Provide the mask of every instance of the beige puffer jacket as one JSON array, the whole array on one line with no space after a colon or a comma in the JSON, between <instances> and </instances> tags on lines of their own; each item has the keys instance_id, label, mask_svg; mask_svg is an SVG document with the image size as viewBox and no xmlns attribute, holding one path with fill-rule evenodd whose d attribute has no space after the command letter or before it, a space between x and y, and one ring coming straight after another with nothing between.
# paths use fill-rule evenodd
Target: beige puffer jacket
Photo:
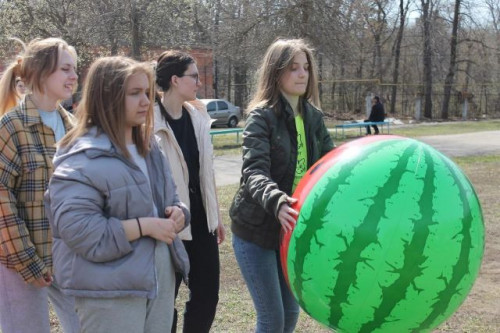
<instances>
[{"instance_id":1,"label":"beige puffer jacket","mask_svg":"<svg viewBox=\"0 0 500 333\"><path fill-rule=\"evenodd\" d=\"M221 219L216 192L214 168L213 167L213 146L211 141L210 132L211 124L213 121L208 114L205 105L201 102L196 100L187 102L183 105L190 114L194 130L199 151L200 165L200 185L202 198L206 212L208 225L208 229L211 233L215 232ZM166 154L171 165L172 175L176 185L178 194L181 201L189 206L189 192L188 188L189 180L188 169L181 150L175 138L173 131L162 116L158 104L154 108L154 130L161 149ZM183 240L192 240L191 229L190 226L182 231L178 236Z\"/></svg>"}]
</instances>

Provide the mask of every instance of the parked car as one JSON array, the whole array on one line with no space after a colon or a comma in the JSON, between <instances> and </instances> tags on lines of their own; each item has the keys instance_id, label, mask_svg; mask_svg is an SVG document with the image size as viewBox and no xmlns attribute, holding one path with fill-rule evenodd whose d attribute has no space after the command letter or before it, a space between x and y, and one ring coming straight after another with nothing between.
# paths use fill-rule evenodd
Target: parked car
<instances>
[{"instance_id":1,"label":"parked car","mask_svg":"<svg viewBox=\"0 0 500 333\"><path fill-rule=\"evenodd\" d=\"M212 125L225 125L229 127L236 127L240 120L242 116L241 112L240 107L236 106L224 99L201 99L200 101L206 105L208 113L211 118L215 120Z\"/></svg>"}]
</instances>

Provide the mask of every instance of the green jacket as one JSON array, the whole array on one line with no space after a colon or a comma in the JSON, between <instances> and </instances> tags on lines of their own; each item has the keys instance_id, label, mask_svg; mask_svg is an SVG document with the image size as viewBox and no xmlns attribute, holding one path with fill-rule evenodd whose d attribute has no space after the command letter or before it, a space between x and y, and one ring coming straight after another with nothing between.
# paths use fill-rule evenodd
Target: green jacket
<instances>
[{"instance_id":1,"label":"green jacket","mask_svg":"<svg viewBox=\"0 0 500 333\"><path fill-rule=\"evenodd\" d=\"M242 175L239 188L230 207L231 227L233 233L245 240L269 249L278 249L281 226L277 218L280 206L286 201L286 196L291 194L296 165L297 153L297 135L293 111L287 102L282 98L275 108L282 111L278 113L272 108L255 109L249 113L243 134L243 156ZM323 113L304 100L303 104L305 132L306 136L308 160L308 168L334 147L333 143L323 120Z\"/></svg>"}]
</instances>

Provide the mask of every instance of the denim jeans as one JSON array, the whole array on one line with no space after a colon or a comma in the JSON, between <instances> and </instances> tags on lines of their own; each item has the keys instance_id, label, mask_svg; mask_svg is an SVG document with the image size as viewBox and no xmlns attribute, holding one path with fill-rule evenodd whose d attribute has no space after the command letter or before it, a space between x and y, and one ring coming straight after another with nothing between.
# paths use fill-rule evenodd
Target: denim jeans
<instances>
[{"instance_id":1,"label":"denim jeans","mask_svg":"<svg viewBox=\"0 0 500 333\"><path fill-rule=\"evenodd\" d=\"M0 264L0 331L4 333L14 333L50 332L49 311L49 299L53 306L65 333L76 333L80 331L80 327L75 308L74 298L63 294L53 285L43 288L38 288L30 284L26 284L20 275L16 272L5 267L4 265Z\"/></svg>"},{"instance_id":2,"label":"denim jeans","mask_svg":"<svg viewBox=\"0 0 500 333\"><path fill-rule=\"evenodd\" d=\"M279 251L266 249L250 242L245 241L233 234L232 238L235 255L253 301L257 314L257 320L256 333L270 333L293 332L298 319L299 311L299 307L293 295L289 289L282 273L279 256Z\"/></svg>"}]
</instances>

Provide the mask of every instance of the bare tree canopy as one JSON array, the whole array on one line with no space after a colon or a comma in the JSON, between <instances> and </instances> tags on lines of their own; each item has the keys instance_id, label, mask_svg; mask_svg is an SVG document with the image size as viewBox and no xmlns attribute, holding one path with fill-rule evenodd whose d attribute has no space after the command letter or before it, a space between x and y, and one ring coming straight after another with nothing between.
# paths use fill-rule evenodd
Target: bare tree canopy
<instances>
[{"instance_id":1,"label":"bare tree canopy","mask_svg":"<svg viewBox=\"0 0 500 333\"><path fill-rule=\"evenodd\" d=\"M145 0L103 0L98 2L87 0L10 0L0 2L0 58L4 67L20 51L17 44L10 41L9 37L17 37L25 41L38 37L60 36L77 48L81 74L97 56L123 54L145 61L153 61L159 50L173 48L209 50L212 60L208 69L214 78L206 88L218 97L225 97L244 108L252 92L256 70L266 48L277 38L305 38L315 49L320 71L322 105L325 113L341 118L363 113L366 96L379 95L391 113L400 117L414 117L416 101L421 101L425 118L462 118L463 103L467 100L470 117L496 116L500 112L500 6L497 0L294 0Z\"/></svg>"}]
</instances>

